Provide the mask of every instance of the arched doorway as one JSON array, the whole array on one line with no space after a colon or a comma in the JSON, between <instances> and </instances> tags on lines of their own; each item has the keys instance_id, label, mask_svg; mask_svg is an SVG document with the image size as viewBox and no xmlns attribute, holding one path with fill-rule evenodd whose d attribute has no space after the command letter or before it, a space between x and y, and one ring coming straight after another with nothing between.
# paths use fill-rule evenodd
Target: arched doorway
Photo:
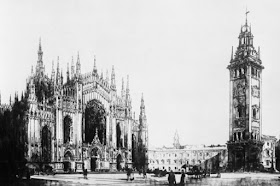
<instances>
[{"instance_id":1,"label":"arched doorway","mask_svg":"<svg viewBox=\"0 0 280 186\"><path fill-rule=\"evenodd\" d=\"M97 165L96 167L97 163L97 160L100 159L101 155L99 149L96 147L92 149L91 154L91 171L96 171Z\"/></svg>"},{"instance_id":2,"label":"arched doorway","mask_svg":"<svg viewBox=\"0 0 280 186\"><path fill-rule=\"evenodd\" d=\"M119 172L122 168L121 164L122 160L122 158L120 154L117 156L117 169Z\"/></svg>"},{"instance_id":3,"label":"arched doorway","mask_svg":"<svg viewBox=\"0 0 280 186\"><path fill-rule=\"evenodd\" d=\"M96 131L98 132L98 137L101 143L101 144L106 145L106 113L104 108L101 102L95 99L90 101L89 101L86 107L85 112L85 141L86 143L90 143L93 141Z\"/></svg>"},{"instance_id":4,"label":"arched doorway","mask_svg":"<svg viewBox=\"0 0 280 186\"><path fill-rule=\"evenodd\" d=\"M64 170L65 172L69 172L71 168L71 161L73 160L73 156L71 152L70 151L66 151L66 153L64 155L64 160L63 164L64 166Z\"/></svg>"},{"instance_id":5,"label":"arched doorway","mask_svg":"<svg viewBox=\"0 0 280 186\"><path fill-rule=\"evenodd\" d=\"M67 117L66 115L63 121L64 127L63 126L64 132L63 134L64 134L63 138L64 136L64 143L70 142L72 135L72 120L68 114Z\"/></svg>"},{"instance_id":6,"label":"arched doorway","mask_svg":"<svg viewBox=\"0 0 280 186\"><path fill-rule=\"evenodd\" d=\"M42 130L42 158L43 162L50 162L51 160L51 133L47 125L45 125Z\"/></svg>"}]
</instances>

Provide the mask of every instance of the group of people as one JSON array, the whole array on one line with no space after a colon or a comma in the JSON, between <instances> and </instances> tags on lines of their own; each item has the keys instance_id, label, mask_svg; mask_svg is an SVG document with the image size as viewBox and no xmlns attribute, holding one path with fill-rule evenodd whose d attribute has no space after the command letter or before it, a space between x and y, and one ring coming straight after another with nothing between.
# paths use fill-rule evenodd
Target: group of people
<instances>
[{"instance_id":1,"label":"group of people","mask_svg":"<svg viewBox=\"0 0 280 186\"><path fill-rule=\"evenodd\" d=\"M168 178L169 186L173 186L177 184L176 183L175 173L171 170L168 176ZM181 175L179 186L180 185L182 186L185 185L185 174L184 170L182 170Z\"/></svg>"},{"instance_id":2,"label":"group of people","mask_svg":"<svg viewBox=\"0 0 280 186\"><path fill-rule=\"evenodd\" d=\"M127 177L127 181L130 181L128 180L133 181L134 180L134 176L133 169L131 168L126 167ZM139 170L139 174L140 176L143 172L143 178L146 179L147 178L146 171L145 169L141 169Z\"/></svg>"}]
</instances>

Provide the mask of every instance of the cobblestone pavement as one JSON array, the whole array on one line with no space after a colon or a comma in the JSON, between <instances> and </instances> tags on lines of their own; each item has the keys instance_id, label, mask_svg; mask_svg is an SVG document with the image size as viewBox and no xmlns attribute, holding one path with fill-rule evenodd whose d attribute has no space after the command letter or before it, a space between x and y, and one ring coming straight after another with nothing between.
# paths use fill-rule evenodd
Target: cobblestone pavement
<instances>
[{"instance_id":1,"label":"cobblestone pavement","mask_svg":"<svg viewBox=\"0 0 280 186\"><path fill-rule=\"evenodd\" d=\"M150 185L168 185L167 176L159 178L155 176L154 178L152 174L148 174L146 179L142 179L144 178L138 174L134 174L135 179L132 181L127 181L125 173L121 174L88 174L88 179L84 179L82 174L58 174L54 176L48 176L38 175L32 176L33 179L37 179L59 181L51 183L51 185L104 185L129 185L133 186ZM280 184L279 174L253 173L221 173L221 178L217 178L216 175L211 175L211 178L196 179L186 178L186 185L197 186L203 186L207 185L214 186L256 186L271 185L275 186ZM180 180L180 175L176 175L177 184Z\"/></svg>"}]
</instances>

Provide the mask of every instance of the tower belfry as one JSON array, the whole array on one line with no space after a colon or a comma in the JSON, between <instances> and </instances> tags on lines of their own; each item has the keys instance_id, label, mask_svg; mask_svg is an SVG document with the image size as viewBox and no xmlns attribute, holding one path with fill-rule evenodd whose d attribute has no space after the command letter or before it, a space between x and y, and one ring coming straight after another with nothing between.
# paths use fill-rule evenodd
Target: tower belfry
<instances>
[{"instance_id":1,"label":"tower belfry","mask_svg":"<svg viewBox=\"0 0 280 186\"><path fill-rule=\"evenodd\" d=\"M242 27L238 38L239 43L234 55L232 50L232 53L230 63L227 67L230 73L230 102L229 132L228 151L229 169L237 171L241 169L251 171L258 169L261 162L261 153L263 144L261 140L262 132L262 99L261 101L262 93L262 70L264 69L259 53L255 48L253 44L253 35L247 21L247 15L250 11L246 11L246 19L245 23Z\"/></svg>"}]
</instances>

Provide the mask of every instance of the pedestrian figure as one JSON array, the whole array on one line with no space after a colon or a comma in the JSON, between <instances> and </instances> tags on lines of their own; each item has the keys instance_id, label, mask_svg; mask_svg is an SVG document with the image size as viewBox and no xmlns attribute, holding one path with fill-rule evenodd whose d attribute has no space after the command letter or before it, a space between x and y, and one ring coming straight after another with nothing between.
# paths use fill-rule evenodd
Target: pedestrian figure
<instances>
[{"instance_id":1,"label":"pedestrian figure","mask_svg":"<svg viewBox=\"0 0 280 186\"><path fill-rule=\"evenodd\" d=\"M84 175L84 179L87 179L87 169L84 169L84 173L83 171Z\"/></svg>"},{"instance_id":2,"label":"pedestrian figure","mask_svg":"<svg viewBox=\"0 0 280 186\"><path fill-rule=\"evenodd\" d=\"M181 175L180 184L181 186L185 185L185 175L184 170L182 170Z\"/></svg>"},{"instance_id":3,"label":"pedestrian figure","mask_svg":"<svg viewBox=\"0 0 280 186\"><path fill-rule=\"evenodd\" d=\"M131 173L130 180L133 181L134 179L134 174L133 169L131 169Z\"/></svg>"},{"instance_id":4,"label":"pedestrian figure","mask_svg":"<svg viewBox=\"0 0 280 186\"><path fill-rule=\"evenodd\" d=\"M132 172L130 168L128 168L127 171L127 181L129 181L131 176L131 172Z\"/></svg>"},{"instance_id":5,"label":"pedestrian figure","mask_svg":"<svg viewBox=\"0 0 280 186\"><path fill-rule=\"evenodd\" d=\"M169 186L173 186L176 185L176 180L175 175L172 170L171 170L168 177Z\"/></svg>"},{"instance_id":6,"label":"pedestrian figure","mask_svg":"<svg viewBox=\"0 0 280 186\"><path fill-rule=\"evenodd\" d=\"M147 178L146 171L147 170L143 169L143 178L146 179Z\"/></svg>"}]
</instances>

